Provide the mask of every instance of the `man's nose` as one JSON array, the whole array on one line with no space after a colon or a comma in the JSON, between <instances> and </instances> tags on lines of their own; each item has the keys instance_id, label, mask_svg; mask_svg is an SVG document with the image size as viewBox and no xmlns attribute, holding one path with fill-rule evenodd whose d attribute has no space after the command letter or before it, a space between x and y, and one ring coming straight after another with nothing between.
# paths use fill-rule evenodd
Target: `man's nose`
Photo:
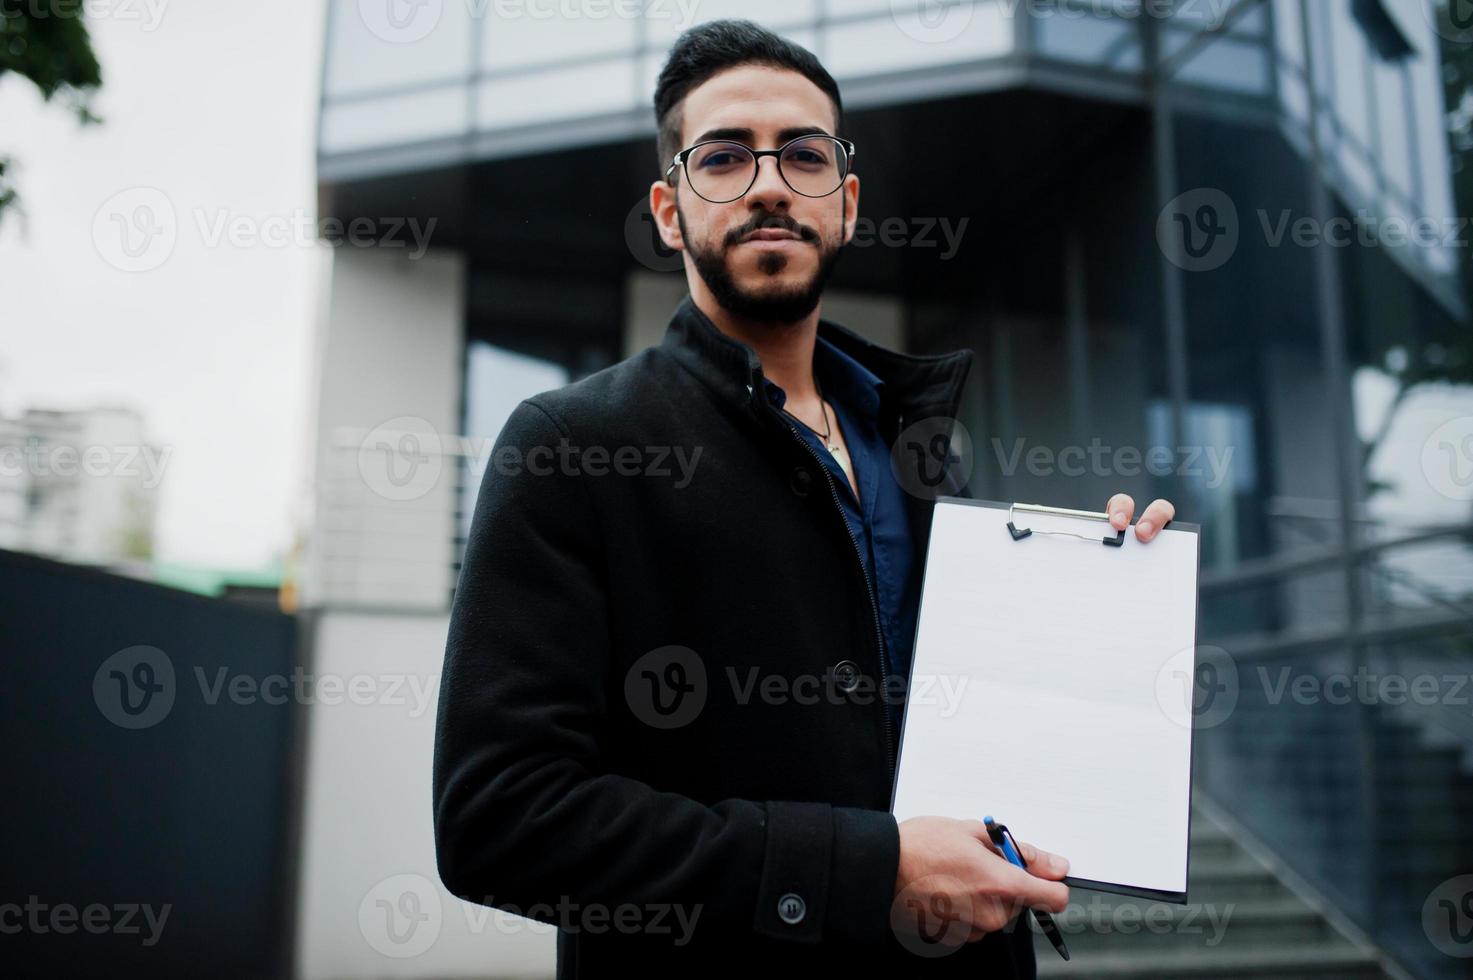
<instances>
[{"instance_id":1,"label":"man's nose","mask_svg":"<svg viewBox=\"0 0 1473 980\"><path fill-rule=\"evenodd\" d=\"M777 157L770 156L757 159L757 177L746 195L748 206L760 206L768 210L785 209L791 204L792 192L782 177L779 170Z\"/></svg>"}]
</instances>

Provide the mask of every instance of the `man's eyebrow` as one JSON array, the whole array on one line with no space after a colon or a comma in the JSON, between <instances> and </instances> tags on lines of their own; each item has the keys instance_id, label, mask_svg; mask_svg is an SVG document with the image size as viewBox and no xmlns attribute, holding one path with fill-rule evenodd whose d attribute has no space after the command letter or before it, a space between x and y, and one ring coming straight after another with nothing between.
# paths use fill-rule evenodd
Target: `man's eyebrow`
<instances>
[{"instance_id":1,"label":"man's eyebrow","mask_svg":"<svg viewBox=\"0 0 1473 980\"><path fill-rule=\"evenodd\" d=\"M697 143L713 140L726 140L739 141L750 144L754 137L754 130L743 127L726 127L707 130L692 142ZM782 129L777 134L778 143L781 144L802 136L815 135L830 135L825 129L815 126L801 126Z\"/></svg>"}]
</instances>

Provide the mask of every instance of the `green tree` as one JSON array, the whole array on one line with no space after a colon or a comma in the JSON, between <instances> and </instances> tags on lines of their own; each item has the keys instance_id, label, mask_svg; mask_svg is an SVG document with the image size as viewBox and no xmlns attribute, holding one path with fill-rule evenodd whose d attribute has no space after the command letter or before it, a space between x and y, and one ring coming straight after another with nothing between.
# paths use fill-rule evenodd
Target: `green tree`
<instances>
[{"instance_id":1,"label":"green tree","mask_svg":"<svg viewBox=\"0 0 1473 980\"><path fill-rule=\"evenodd\" d=\"M36 85L45 100L60 100L86 125L99 121L89 108L90 99L101 85L101 73L83 18L83 0L0 0L0 81L9 71L25 77ZM14 209L18 196L13 181L13 159L0 153L0 223L8 210Z\"/></svg>"}]
</instances>

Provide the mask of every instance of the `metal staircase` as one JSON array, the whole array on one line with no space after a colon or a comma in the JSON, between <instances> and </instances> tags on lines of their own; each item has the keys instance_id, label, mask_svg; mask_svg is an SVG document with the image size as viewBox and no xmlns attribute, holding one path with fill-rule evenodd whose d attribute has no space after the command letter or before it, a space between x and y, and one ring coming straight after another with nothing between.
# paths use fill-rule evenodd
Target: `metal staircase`
<instances>
[{"instance_id":1,"label":"metal staircase","mask_svg":"<svg viewBox=\"0 0 1473 980\"><path fill-rule=\"evenodd\" d=\"M1073 889L1070 908L1057 918L1073 958L1065 963L1043 937L1035 937L1039 977L1162 978L1292 980L1333 977L1342 980L1401 977L1383 966L1375 950L1330 911L1320 910L1289 887L1266 858L1262 860L1210 816L1205 805L1197 805L1193 812L1188 906L1181 906Z\"/></svg>"}]
</instances>

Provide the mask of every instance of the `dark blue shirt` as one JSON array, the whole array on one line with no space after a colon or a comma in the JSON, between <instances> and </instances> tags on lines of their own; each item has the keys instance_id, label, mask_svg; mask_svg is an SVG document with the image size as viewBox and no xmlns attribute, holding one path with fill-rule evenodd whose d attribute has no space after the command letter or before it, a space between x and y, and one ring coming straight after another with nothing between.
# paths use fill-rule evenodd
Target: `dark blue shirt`
<instances>
[{"instance_id":1,"label":"dark blue shirt","mask_svg":"<svg viewBox=\"0 0 1473 980\"><path fill-rule=\"evenodd\" d=\"M827 341L819 337L814 350L814 368L826 401L833 407L847 447L859 489L859 501L855 497L846 474L824 444L821 435L786 413L783 418L815 449L834 480L845 517L876 598L882 638L891 673L908 679L918 611L920 585L915 543L906 509L904 491L891 472L889 448L879 432L879 412L884 389L881 379ZM765 386L771 403L781 411L787 397L783 389L768 379ZM898 696L891 701L891 721L898 741L901 719L901 704Z\"/></svg>"}]
</instances>

